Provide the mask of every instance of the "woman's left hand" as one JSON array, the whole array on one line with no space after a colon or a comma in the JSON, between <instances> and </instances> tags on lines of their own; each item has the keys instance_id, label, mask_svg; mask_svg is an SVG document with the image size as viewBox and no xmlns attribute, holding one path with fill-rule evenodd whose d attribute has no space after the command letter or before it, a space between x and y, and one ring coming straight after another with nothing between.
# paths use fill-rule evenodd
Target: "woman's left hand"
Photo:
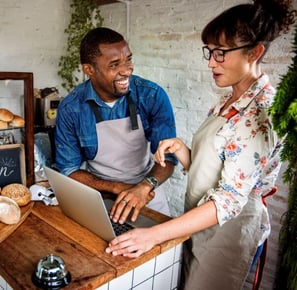
<instances>
[{"instance_id":1,"label":"woman's left hand","mask_svg":"<svg viewBox=\"0 0 297 290\"><path fill-rule=\"evenodd\" d=\"M139 229L134 229L127 232L117 237L111 241L106 249L106 253L110 253L115 256L122 255L127 257L134 258L139 257L139 256L153 248L157 244L154 240L152 228L137 228Z\"/></svg>"}]
</instances>

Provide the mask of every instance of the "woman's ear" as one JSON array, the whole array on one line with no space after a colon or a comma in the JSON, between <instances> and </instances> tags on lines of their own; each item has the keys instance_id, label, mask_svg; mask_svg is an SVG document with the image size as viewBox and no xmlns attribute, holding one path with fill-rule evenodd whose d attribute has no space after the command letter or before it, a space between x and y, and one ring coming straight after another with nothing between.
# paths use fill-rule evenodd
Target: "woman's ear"
<instances>
[{"instance_id":1,"label":"woman's ear","mask_svg":"<svg viewBox=\"0 0 297 290\"><path fill-rule=\"evenodd\" d=\"M89 77L93 75L94 73L94 69L92 65L90 64L82 64L82 69L84 73L85 74L89 76Z\"/></svg>"},{"instance_id":2,"label":"woman's ear","mask_svg":"<svg viewBox=\"0 0 297 290\"><path fill-rule=\"evenodd\" d=\"M263 54L265 50L265 48L263 44L257 44L256 46L249 51L249 57L250 61L258 61L261 57Z\"/></svg>"}]
</instances>

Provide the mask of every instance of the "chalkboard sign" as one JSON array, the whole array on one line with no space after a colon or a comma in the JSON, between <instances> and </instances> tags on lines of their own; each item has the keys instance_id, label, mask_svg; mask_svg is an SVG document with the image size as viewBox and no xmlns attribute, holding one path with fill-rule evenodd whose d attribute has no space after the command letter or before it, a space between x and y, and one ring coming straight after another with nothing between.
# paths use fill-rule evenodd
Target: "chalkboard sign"
<instances>
[{"instance_id":1,"label":"chalkboard sign","mask_svg":"<svg viewBox=\"0 0 297 290\"><path fill-rule=\"evenodd\" d=\"M8 145L1 145L0 148L0 188L12 183L20 183L25 185L26 183L25 161L24 148L24 144L10 144Z\"/></svg>"}]
</instances>

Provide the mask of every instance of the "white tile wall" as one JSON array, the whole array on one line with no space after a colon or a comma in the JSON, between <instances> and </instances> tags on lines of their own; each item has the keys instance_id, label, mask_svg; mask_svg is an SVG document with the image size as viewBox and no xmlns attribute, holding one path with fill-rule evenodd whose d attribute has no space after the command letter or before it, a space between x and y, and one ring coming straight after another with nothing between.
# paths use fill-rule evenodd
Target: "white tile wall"
<instances>
[{"instance_id":1,"label":"white tile wall","mask_svg":"<svg viewBox=\"0 0 297 290\"><path fill-rule=\"evenodd\" d=\"M13 290L13 288L6 282L2 276L0 276L0 290Z\"/></svg>"},{"instance_id":2,"label":"white tile wall","mask_svg":"<svg viewBox=\"0 0 297 290\"><path fill-rule=\"evenodd\" d=\"M155 258L149 261L129 272L123 275L96 289L97 290L116 290L120 289L123 290L127 289L132 290L174 290L178 288L180 277L181 264L182 254L182 246L181 244L161 254Z\"/></svg>"},{"instance_id":3,"label":"white tile wall","mask_svg":"<svg viewBox=\"0 0 297 290\"><path fill-rule=\"evenodd\" d=\"M153 278L149 278L151 279L144 281L144 282L139 284L135 287L133 287L133 290L152 290L153 288Z\"/></svg>"},{"instance_id":4,"label":"white tile wall","mask_svg":"<svg viewBox=\"0 0 297 290\"><path fill-rule=\"evenodd\" d=\"M160 272L166 268L167 268L173 265L174 260L175 248L173 248L163 253L156 257L156 264L155 273L159 273Z\"/></svg>"},{"instance_id":5,"label":"white tile wall","mask_svg":"<svg viewBox=\"0 0 297 290\"><path fill-rule=\"evenodd\" d=\"M132 288L132 284L133 270L122 275L117 278L112 280L109 282L109 286L108 290L117 290L121 289L122 290L128 290Z\"/></svg>"},{"instance_id":6,"label":"white tile wall","mask_svg":"<svg viewBox=\"0 0 297 290\"><path fill-rule=\"evenodd\" d=\"M171 284L173 269L173 265L170 265L172 266L160 272L154 277L153 288L154 289L159 290L171 290Z\"/></svg>"},{"instance_id":7,"label":"white tile wall","mask_svg":"<svg viewBox=\"0 0 297 290\"><path fill-rule=\"evenodd\" d=\"M155 264L155 259L153 259L134 269L133 280L133 287L134 287L146 280L153 277L154 276Z\"/></svg>"}]
</instances>

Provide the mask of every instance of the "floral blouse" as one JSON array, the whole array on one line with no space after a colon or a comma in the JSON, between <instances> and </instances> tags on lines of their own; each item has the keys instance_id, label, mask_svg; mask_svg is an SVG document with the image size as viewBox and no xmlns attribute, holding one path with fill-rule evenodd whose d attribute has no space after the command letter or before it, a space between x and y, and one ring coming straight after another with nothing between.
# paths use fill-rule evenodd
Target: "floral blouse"
<instances>
[{"instance_id":1,"label":"floral blouse","mask_svg":"<svg viewBox=\"0 0 297 290\"><path fill-rule=\"evenodd\" d=\"M229 118L225 125L217 132L215 140L215 146L217 153L223 164L223 169L218 187L209 189L200 202L203 203L209 200L214 200L217 208L217 215L220 225L233 218L239 214L246 203L250 194L262 196L268 193L274 185L280 168L280 151L282 142L278 138L276 132L273 131L270 117L267 110L271 106L275 92L274 88L269 84L269 79L267 75L263 74L236 102L232 104L232 108L228 108L223 114L229 113L231 109L236 110L236 114ZM220 102L210 110L209 115L213 115L217 116L224 105L231 96L230 94L221 98ZM267 219L267 223L262 225L264 231L270 231L269 221Z\"/></svg>"}]
</instances>

